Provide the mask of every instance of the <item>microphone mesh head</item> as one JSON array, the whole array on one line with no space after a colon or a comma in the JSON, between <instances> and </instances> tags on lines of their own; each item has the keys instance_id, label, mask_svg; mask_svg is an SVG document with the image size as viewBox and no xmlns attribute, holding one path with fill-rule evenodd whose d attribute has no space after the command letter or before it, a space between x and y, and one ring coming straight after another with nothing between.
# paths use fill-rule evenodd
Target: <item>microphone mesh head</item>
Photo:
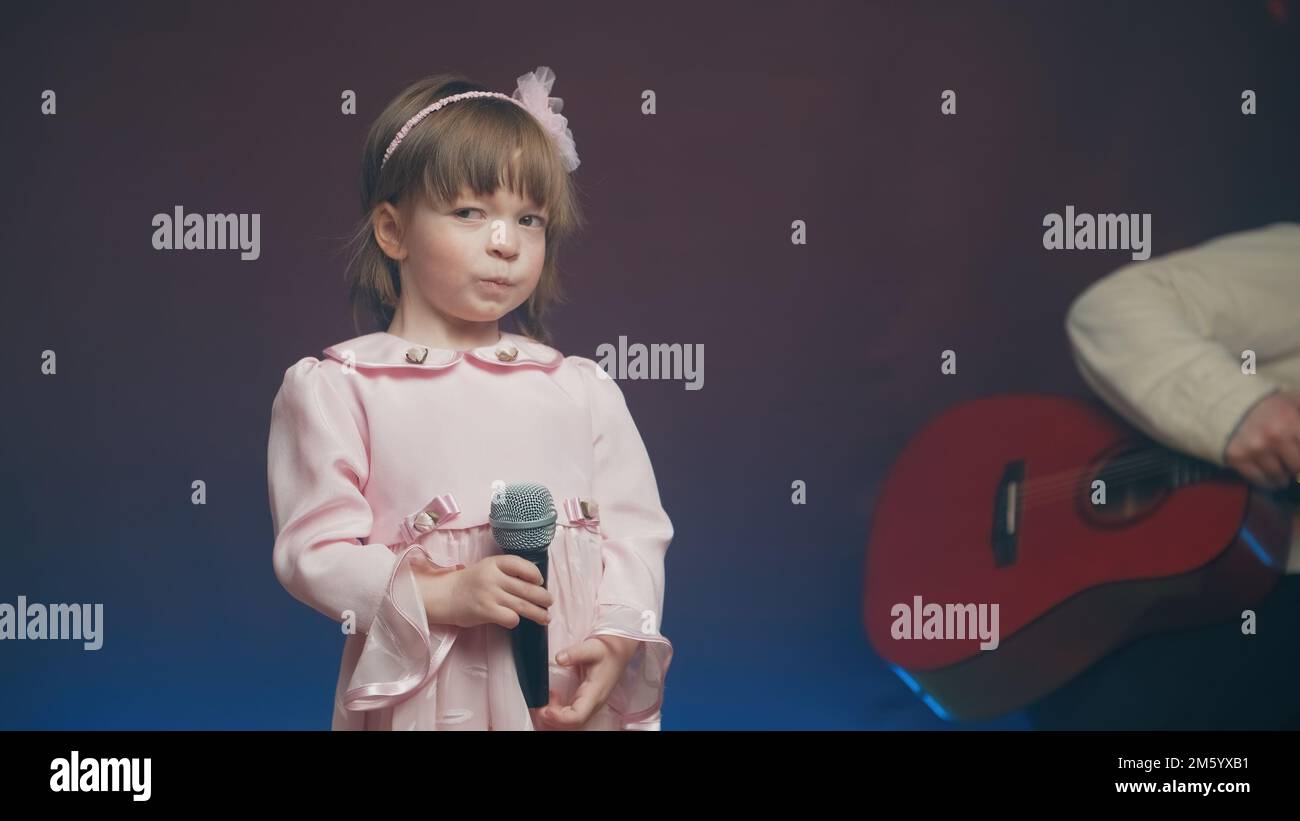
<instances>
[{"instance_id":1,"label":"microphone mesh head","mask_svg":"<svg viewBox=\"0 0 1300 821\"><path fill-rule=\"evenodd\" d=\"M531 552L545 550L553 540L557 516L551 493L545 486L535 483L517 482L506 485L493 495L490 513L493 537L504 552Z\"/></svg>"}]
</instances>

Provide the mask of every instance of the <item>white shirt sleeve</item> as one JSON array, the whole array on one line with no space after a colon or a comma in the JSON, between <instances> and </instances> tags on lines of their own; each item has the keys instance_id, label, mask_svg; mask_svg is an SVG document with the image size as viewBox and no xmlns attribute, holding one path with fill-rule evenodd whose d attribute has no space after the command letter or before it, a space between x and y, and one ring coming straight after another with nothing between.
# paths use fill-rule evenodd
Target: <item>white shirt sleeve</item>
<instances>
[{"instance_id":1,"label":"white shirt sleeve","mask_svg":"<svg viewBox=\"0 0 1300 821\"><path fill-rule=\"evenodd\" d=\"M1230 234L1187 249L1123 267L1091 285L1072 303L1065 323L1075 362L1086 382L1119 414L1158 442L1224 467L1226 445L1245 415L1260 400L1283 386L1261 374L1243 372L1244 352L1253 350L1257 367L1276 358L1300 354L1300 223L1276 223L1262 228Z\"/></svg>"}]
</instances>

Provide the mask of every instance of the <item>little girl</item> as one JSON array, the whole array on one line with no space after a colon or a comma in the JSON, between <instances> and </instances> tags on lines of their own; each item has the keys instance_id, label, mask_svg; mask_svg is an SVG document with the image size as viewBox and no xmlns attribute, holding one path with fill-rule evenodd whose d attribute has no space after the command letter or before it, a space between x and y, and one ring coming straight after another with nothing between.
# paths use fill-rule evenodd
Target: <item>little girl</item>
<instances>
[{"instance_id":1,"label":"little girl","mask_svg":"<svg viewBox=\"0 0 1300 821\"><path fill-rule=\"evenodd\" d=\"M543 67L520 77L513 96L490 92L455 75L436 76L412 85L390 103L370 129L362 159L362 221L349 271L354 311L366 308L385 329L340 342L289 367L273 404L268 451L269 495L275 533L273 564L278 579L295 598L343 625L345 642L332 722L333 729L657 729L672 645L661 632L665 553L674 533L660 500L651 462L619 388L594 361L550 348L544 316L559 296L556 248L582 224L570 175L579 162L560 99L548 97L555 74ZM558 515L545 584L534 564L497 547L488 520L493 493L511 482L536 482L550 489ZM551 703L530 710L517 679L509 630L525 618L548 625ZM519 334L498 329L505 315L512 315Z\"/></svg>"}]
</instances>

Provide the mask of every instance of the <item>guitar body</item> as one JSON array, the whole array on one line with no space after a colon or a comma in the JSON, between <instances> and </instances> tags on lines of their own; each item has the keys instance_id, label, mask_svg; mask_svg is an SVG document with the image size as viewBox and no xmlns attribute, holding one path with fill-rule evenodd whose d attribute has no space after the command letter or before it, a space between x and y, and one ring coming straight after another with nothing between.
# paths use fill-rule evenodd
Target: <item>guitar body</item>
<instances>
[{"instance_id":1,"label":"guitar body","mask_svg":"<svg viewBox=\"0 0 1300 821\"><path fill-rule=\"evenodd\" d=\"M963 403L934 418L902 451L881 489L870 531L865 572L864 625L874 649L942 716L964 720L987 718L1022 707L1053 690L1120 645L1152 632L1237 618L1269 593L1287 563L1292 509L1279 498L1226 475L1187 483L1188 470L1159 461L1161 449L1099 404L1064 397L1032 395L987 398ZM988 617L996 604L996 643L977 634L974 612L982 604Z\"/></svg>"}]
</instances>

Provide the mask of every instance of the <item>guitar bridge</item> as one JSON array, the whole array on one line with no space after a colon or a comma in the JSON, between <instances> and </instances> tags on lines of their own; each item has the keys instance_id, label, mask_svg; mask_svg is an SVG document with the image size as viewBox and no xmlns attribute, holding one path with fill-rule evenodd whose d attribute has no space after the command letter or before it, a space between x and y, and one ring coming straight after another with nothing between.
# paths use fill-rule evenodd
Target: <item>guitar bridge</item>
<instances>
[{"instance_id":1,"label":"guitar bridge","mask_svg":"<svg viewBox=\"0 0 1300 821\"><path fill-rule=\"evenodd\" d=\"M1018 529L1022 508L1023 486L1025 469L1023 460L1018 460L1007 464L996 490L993 515L992 548L996 567L1004 567L1015 563L1018 557Z\"/></svg>"}]
</instances>

